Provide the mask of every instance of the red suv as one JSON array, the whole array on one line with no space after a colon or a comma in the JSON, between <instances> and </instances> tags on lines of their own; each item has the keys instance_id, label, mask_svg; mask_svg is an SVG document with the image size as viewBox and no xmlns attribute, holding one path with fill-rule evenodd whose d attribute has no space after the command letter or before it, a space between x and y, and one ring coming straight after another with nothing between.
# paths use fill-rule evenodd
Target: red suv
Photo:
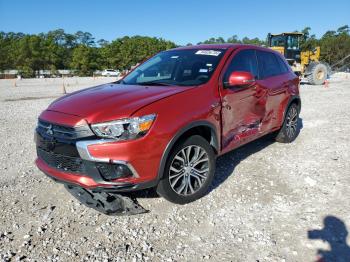
<instances>
[{"instance_id":1,"label":"red suv","mask_svg":"<svg viewBox=\"0 0 350 262\"><path fill-rule=\"evenodd\" d=\"M106 84L69 94L55 101L40 115L36 132L37 158L36 163L39 169L57 181L94 192L128 192L154 187L160 195L172 202L182 204L196 200L206 193L214 177L216 157L269 133L274 133L277 141L287 143L292 142L298 134L298 120L301 104L299 96L299 80L279 53L269 49L248 45L222 44L224 45L202 45L177 48L159 53L136 68L121 80L115 83Z\"/></svg>"}]
</instances>

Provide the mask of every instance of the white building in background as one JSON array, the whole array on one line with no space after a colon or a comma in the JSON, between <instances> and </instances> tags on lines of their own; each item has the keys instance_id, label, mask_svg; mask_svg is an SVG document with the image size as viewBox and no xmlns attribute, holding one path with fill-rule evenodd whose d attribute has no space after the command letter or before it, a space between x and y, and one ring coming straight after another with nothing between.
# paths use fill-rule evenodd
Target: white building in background
<instances>
[{"instance_id":1,"label":"white building in background","mask_svg":"<svg viewBox=\"0 0 350 262\"><path fill-rule=\"evenodd\" d=\"M18 70L11 69L9 70L0 71L0 79L4 79L5 77L5 79L10 78L8 79L15 78L16 78L19 72Z\"/></svg>"}]
</instances>

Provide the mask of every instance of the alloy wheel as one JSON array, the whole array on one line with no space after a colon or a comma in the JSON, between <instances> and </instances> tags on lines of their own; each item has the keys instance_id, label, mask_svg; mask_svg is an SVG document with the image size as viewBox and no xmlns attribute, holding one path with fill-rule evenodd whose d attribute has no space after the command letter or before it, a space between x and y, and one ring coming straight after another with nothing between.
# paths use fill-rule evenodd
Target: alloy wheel
<instances>
[{"instance_id":1,"label":"alloy wheel","mask_svg":"<svg viewBox=\"0 0 350 262\"><path fill-rule=\"evenodd\" d=\"M169 171L169 180L171 188L178 194L181 195L188 196L193 194L199 190L205 182L208 176L209 172L209 158L207 153L202 147L195 145L191 145L182 149L176 154L171 163Z\"/></svg>"},{"instance_id":2,"label":"alloy wheel","mask_svg":"<svg viewBox=\"0 0 350 262\"><path fill-rule=\"evenodd\" d=\"M297 109L295 107L291 107L289 111L288 112L286 122L286 131L287 135L289 138L293 138L295 135L297 131L297 127L298 115Z\"/></svg>"}]
</instances>

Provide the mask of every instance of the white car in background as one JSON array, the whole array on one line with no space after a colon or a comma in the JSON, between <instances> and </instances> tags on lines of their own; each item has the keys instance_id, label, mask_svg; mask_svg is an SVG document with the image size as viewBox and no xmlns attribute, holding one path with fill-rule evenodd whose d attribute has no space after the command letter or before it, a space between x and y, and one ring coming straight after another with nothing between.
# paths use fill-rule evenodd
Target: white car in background
<instances>
[{"instance_id":1,"label":"white car in background","mask_svg":"<svg viewBox=\"0 0 350 262\"><path fill-rule=\"evenodd\" d=\"M104 76L109 77L113 76L114 77L118 77L120 74L120 72L116 70L110 69L106 69L102 71L101 75Z\"/></svg>"}]
</instances>

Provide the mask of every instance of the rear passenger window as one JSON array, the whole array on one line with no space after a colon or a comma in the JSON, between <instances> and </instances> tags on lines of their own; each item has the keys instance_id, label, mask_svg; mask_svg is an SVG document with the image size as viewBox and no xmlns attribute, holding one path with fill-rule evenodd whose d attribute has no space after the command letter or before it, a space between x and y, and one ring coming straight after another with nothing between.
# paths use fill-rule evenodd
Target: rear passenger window
<instances>
[{"instance_id":1,"label":"rear passenger window","mask_svg":"<svg viewBox=\"0 0 350 262\"><path fill-rule=\"evenodd\" d=\"M277 55L275 55L278 62L280 66L280 69L282 74L289 72L289 69L285 62L284 62L282 58Z\"/></svg>"},{"instance_id":2,"label":"rear passenger window","mask_svg":"<svg viewBox=\"0 0 350 262\"><path fill-rule=\"evenodd\" d=\"M259 66L259 74L261 79L262 79L282 74L282 71L279 63L276 56L274 54L270 52L258 51L257 54Z\"/></svg>"},{"instance_id":3,"label":"rear passenger window","mask_svg":"<svg viewBox=\"0 0 350 262\"><path fill-rule=\"evenodd\" d=\"M258 78L258 70L257 61L256 57L255 50L243 50L234 56L224 76L224 81L226 82L232 72L239 71L249 72L256 78Z\"/></svg>"}]
</instances>

